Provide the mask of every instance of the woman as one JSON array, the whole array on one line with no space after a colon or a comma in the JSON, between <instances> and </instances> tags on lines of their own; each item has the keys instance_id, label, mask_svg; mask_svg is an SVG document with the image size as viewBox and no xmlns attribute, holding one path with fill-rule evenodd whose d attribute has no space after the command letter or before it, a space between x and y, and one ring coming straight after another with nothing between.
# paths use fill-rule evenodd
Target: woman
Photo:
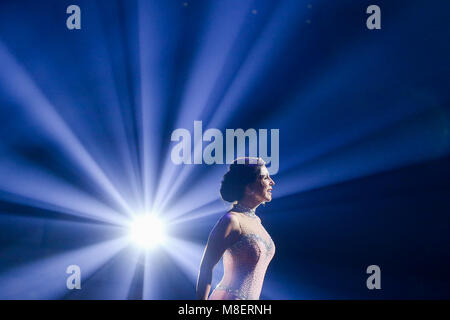
<instances>
[{"instance_id":1,"label":"woman","mask_svg":"<svg viewBox=\"0 0 450 320\"><path fill-rule=\"evenodd\" d=\"M259 158L241 158L239 162L245 162L240 164L237 159L231 164L228 172L224 175L220 190L222 198L226 201L234 203L233 207L219 220L211 232L208 241L201 264L197 285L197 295L199 299L207 299L211 287L212 273L214 267L223 255L224 273L223 277L208 299L212 300L258 300L260 295L266 270L275 252L275 247L271 238L262 225L260 219L254 212L261 203L270 202L272 198L272 188L275 183L271 178L263 160Z\"/></svg>"}]
</instances>

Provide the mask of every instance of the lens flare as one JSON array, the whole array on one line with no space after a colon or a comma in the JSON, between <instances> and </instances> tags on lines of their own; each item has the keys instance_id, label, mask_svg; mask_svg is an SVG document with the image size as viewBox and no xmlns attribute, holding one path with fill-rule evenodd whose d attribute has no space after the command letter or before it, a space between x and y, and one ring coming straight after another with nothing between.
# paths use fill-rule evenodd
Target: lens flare
<instances>
[{"instance_id":1,"label":"lens flare","mask_svg":"<svg viewBox=\"0 0 450 320\"><path fill-rule=\"evenodd\" d=\"M163 222L159 219L153 215L143 215L134 219L130 225L130 240L136 245L142 248L149 249L154 248L164 242L166 238L165 231L165 226Z\"/></svg>"}]
</instances>

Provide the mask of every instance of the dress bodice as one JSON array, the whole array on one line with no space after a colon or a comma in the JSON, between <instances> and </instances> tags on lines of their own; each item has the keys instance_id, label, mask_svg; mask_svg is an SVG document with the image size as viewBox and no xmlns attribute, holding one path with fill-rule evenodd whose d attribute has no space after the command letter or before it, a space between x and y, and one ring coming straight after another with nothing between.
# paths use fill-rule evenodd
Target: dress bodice
<instances>
[{"instance_id":1,"label":"dress bodice","mask_svg":"<svg viewBox=\"0 0 450 320\"><path fill-rule=\"evenodd\" d=\"M241 233L240 238L225 251L223 256L224 276L211 295L210 299L245 300L255 300L259 299L266 271L269 264L275 253L275 246L270 236L262 225L259 218L242 217L240 220Z\"/></svg>"}]
</instances>

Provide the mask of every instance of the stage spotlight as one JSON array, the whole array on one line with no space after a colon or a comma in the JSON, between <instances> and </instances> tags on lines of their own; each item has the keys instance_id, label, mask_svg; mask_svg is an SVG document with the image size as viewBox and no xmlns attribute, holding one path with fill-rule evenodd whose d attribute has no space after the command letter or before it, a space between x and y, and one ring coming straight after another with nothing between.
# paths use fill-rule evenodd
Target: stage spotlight
<instances>
[{"instance_id":1,"label":"stage spotlight","mask_svg":"<svg viewBox=\"0 0 450 320\"><path fill-rule=\"evenodd\" d=\"M142 248L149 249L153 248L164 242L165 238L165 227L163 222L159 219L153 215L146 214L135 218L132 222L130 226L130 240L136 245Z\"/></svg>"}]
</instances>

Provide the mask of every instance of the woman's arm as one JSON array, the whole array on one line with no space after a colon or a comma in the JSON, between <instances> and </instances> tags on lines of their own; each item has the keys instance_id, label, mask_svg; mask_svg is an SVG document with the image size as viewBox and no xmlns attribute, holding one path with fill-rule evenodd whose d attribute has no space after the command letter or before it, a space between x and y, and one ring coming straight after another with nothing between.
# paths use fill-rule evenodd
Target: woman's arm
<instances>
[{"instance_id":1,"label":"woman's arm","mask_svg":"<svg viewBox=\"0 0 450 320\"><path fill-rule=\"evenodd\" d=\"M238 240L241 232L240 229L239 221L236 215L232 213L228 213L223 217L222 217L210 233L200 267L197 284L197 295L198 299L205 300L208 298L211 287L212 273L214 266L218 263L224 252L228 247Z\"/></svg>"}]
</instances>

